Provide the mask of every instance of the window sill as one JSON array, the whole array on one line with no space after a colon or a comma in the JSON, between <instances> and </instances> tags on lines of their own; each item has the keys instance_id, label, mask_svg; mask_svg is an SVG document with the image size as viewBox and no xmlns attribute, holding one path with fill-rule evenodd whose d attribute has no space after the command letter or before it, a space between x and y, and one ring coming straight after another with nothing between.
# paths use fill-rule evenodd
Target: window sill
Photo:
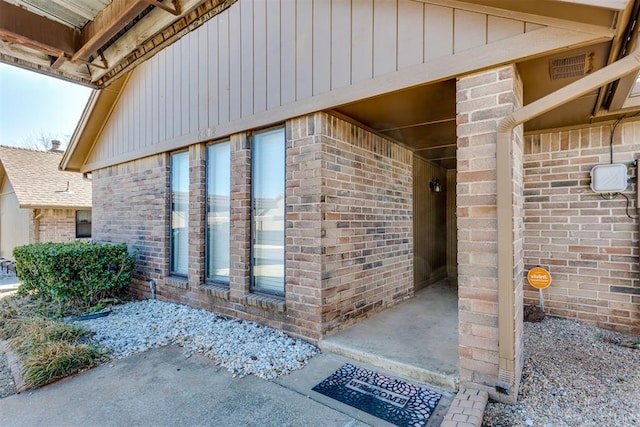
<instances>
[{"instance_id":1,"label":"window sill","mask_svg":"<svg viewBox=\"0 0 640 427\"><path fill-rule=\"evenodd\" d=\"M164 285L166 286L184 290L188 290L189 289L189 285L188 280L186 277L174 276L169 276L164 278Z\"/></svg>"},{"instance_id":2,"label":"window sill","mask_svg":"<svg viewBox=\"0 0 640 427\"><path fill-rule=\"evenodd\" d=\"M230 297L230 291L228 287L221 285L209 283L204 283L199 286L199 290L206 292L207 295L220 299L229 301Z\"/></svg>"},{"instance_id":3,"label":"window sill","mask_svg":"<svg viewBox=\"0 0 640 427\"><path fill-rule=\"evenodd\" d=\"M277 297L258 294L246 294L243 298L243 302L247 305L261 308L269 311L273 311L279 313L284 313L286 309L285 299Z\"/></svg>"}]
</instances>

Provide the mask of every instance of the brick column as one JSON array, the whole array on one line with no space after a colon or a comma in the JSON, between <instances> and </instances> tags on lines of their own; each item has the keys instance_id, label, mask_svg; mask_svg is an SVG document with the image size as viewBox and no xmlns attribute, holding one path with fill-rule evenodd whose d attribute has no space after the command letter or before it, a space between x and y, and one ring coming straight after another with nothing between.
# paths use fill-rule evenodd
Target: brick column
<instances>
[{"instance_id":1,"label":"brick column","mask_svg":"<svg viewBox=\"0 0 640 427\"><path fill-rule=\"evenodd\" d=\"M189 203L189 251L188 280L191 286L197 286L204 283L205 277L205 255L206 225L204 216L206 201L206 187L205 183L206 171L206 148L205 144L194 144L189 147L189 155L190 159L189 168L190 180Z\"/></svg>"},{"instance_id":2,"label":"brick column","mask_svg":"<svg viewBox=\"0 0 640 427\"><path fill-rule=\"evenodd\" d=\"M231 175L230 239L230 291L232 301L239 302L250 290L250 257L251 237L250 233L251 205L251 159L248 139L246 134L233 134L230 139Z\"/></svg>"},{"instance_id":3,"label":"brick column","mask_svg":"<svg viewBox=\"0 0 640 427\"><path fill-rule=\"evenodd\" d=\"M286 300L287 312L300 329L304 330L305 335L320 338L322 319L321 315L322 235L322 164L323 148L321 137L315 134L321 123L317 114L294 119L287 122L286 130L287 140L286 171Z\"/></svg>"},{"instance_id":4,"label":"brick column","mask_svg":"<svg viewBox=\"0 0 640 427\"><path fill-rule=\"evenodd\" d=\"M517 363L511 378L504 378L500 365L498 315L498 267L499 257L511 254L499 254L497 245L496 174L496 131L499 122L521 105L522 87L514 65L463 77L457 82L457 199L458 225L459 341L460 379L462 384L471 383L487 391L493 399L516 400L521 364ZM516 359L520 360L522 327L521 313L522 295L522 126L516 128L512 151L513 162L512 179L513 221L508 226L512 227L514 239L513 247L515 307L516 315L511 324L515 338Z\"/></svg>"}]
</instances>

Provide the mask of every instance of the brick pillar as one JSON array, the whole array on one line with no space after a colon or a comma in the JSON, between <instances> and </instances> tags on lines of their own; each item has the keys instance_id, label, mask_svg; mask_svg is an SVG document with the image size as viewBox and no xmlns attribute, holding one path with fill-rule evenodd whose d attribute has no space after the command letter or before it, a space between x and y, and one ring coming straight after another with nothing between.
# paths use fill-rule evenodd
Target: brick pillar
<instances>
[{"instance_id":1,"label":"brick pillar","mask_svg":"<svg viewBox=\"0 0 640 427\"><path fill-rule=\"evenodd\" d=\"M246 134L233 134L230 139L231 175L230 239L230 289L231 299L238 302L250 291L250 256L251 238L250 234L251 204L251 160L249 144Z\"/></svg>"},{"instance_id":2,"label":"brick pillar","mask_svg":"<svg viewBox=\"0 0 640 427\"><path fill-rule=\"evenodd\" d=\"M287 312L307 337L320 338L322 319L321 315L322 297L321 293L322 265L322 228L322 167L323 145L320 137L316 134L321 125L319 114L288 120L286 129L287 139L286 172L286 298Z\"/></svg>"},{"instance_id":3,"label":"brick pillar","mask_svg":"<svg viewBox=\"0 0 640 427\"><path fill-rule=\"evenodd\" d=\"M194 144L189 147L189 153L190 161L189 168L190 180L189 203L189 251L188 280L191 286L197 286L205 282L205 252L206 226L204 214L206 205L206 187L205 183L206 171L206 148L205 144Z\"/></svg>"},{"instance_id":4,"label":"brick pillar","mask_svg":"<svg viewBox=\"0 0 640 427\"><path fill-rule=\"evenodd\" d=\"M506 254L499 254L497 245L496 184L496 132L499 121L521 106L522 88L515 66L508 66L467 76L457 82L457 174L459 325L459 347L460 379L462 384L470 383L489 392L491 398L515 401L522 363L518 361L513 377L506 381L500 368L498 315L498 258ZM514 216L512 223L514 239L513 247L515 307L516 316L511 324L515 338L516 361L521 359L522 317L522 203L522 126L516 128L512 151L513 160L512 181L512 193ZM506 386L507 395L502 392Z\"/></svg>"}]
</instances>

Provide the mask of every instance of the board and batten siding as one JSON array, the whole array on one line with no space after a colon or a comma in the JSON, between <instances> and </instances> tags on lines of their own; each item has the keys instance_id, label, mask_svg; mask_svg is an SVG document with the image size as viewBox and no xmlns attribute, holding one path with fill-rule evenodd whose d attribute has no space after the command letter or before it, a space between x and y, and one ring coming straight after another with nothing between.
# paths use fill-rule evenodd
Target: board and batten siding
<instances>
[{"instance_id":1,"label":"board and batten siding","mask_svg":"<svg viewBox=\"0 0 640 427\"><path fill-rule=\"evenodd\" d=\"M136 68L122 92L86 163L95 165L128 157L135 152L154 153L153 146L161 142L170 141L155 151L164 151L194 142L223 136L221 125L236 122L290 104L303 101L368 80L373 84L382 76L537 29L542 26L517 20L409 0L241 0Z\"/></svg>"}]
</instances>

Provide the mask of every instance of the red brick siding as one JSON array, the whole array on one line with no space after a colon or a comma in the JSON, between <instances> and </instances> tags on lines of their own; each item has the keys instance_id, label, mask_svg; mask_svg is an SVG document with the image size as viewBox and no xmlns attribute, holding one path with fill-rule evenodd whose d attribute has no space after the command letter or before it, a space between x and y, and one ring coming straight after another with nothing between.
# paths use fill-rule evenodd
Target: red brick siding
<instances>
[{"instance_id":1,"label":"red brick siding","mask_svg":"<svg viewBox=\"0 0 640 427\"><path fill-rule=\"evenodd\" d=\"M148 279L162 279L168 272L168 244L169 226L168 205L169 179L168 158L166 153L94 171L92 175L93 197L92 224L92 236L95 241L127 243L129 248L138 252L137 266L134 275L132 290L135 296L142 298L150 297Z\"/></svg>"},{"instance_id":2,"label":"red brick siding","mask_svg":"<svg viewBox=\"0 0 640 427\"><path fill-rule=\"evenodd\" d=\"M621 196L608 201L590 190L590 170L598 163L610 163L609 144L612 124L568 130L561 130L527 135L525 139L525 254L526 270L538 264L550 270L553 280L551 286L544 291L545 307L548 314L581 320L611 329L640 334L640 283L638 257L638 219L629 219L626 214L626 200ZM614 162L632 163L640 149L640 121L618 124L614 136ZM629 214L636 217L636 185L633 181L624 193L630 200ZM525 289L525 303L538 304L538 291L526 284ZM630 168L632 174L636 168Z\"/></svg>"},{"instance_id":3,"label":"red brick siding","mask_svg":"<svg viewBox=\"0 0 640 427\"><path fill-rule=\"evenodd\" d=\"M327 114L317 114L315 127L321 127L323 152L322 187L322 276L323 324L326 331L370 315L413 295L413 155L409 150Z\"/></svg>"},{"instance_id":4,"label":"red brick siding","mask_svg":"<svg viewBox=\"0 0 640 427\"><path fill-rule=\"evenodd\" d=\"M46 209L37 211L36 215L43 214L36 222L39 228L38 232L40 242L50 242L61 243L72 242L76 240L76 221L75 210L71 209Z\"/></svg>"},{"instance_id":5,"label":"red brick siding","mask_svg":"<svg viewBox=\"0 0 640 427\"><path fill-rule=\"evenodd\" d=\"M228 287L204 284L205 144L190 146L190 241L188 278L171 277L168 270L169 238L169 173L167 153L93 172L95 240L125 242L140 253L132 288L137 297L150 297L149 279L158 279L157 295L159 299L182 303L269 325L315 341L329 330L349 321L365 316L411 295L413 287L412 248L412 154L407 150L326 114L320 113L287 121L286 192L286 293L283 299L250 294L250 258L251 154L247 136L240 134L231 136L231 226L230 283Z\"/></svg>"}]
</instances>

